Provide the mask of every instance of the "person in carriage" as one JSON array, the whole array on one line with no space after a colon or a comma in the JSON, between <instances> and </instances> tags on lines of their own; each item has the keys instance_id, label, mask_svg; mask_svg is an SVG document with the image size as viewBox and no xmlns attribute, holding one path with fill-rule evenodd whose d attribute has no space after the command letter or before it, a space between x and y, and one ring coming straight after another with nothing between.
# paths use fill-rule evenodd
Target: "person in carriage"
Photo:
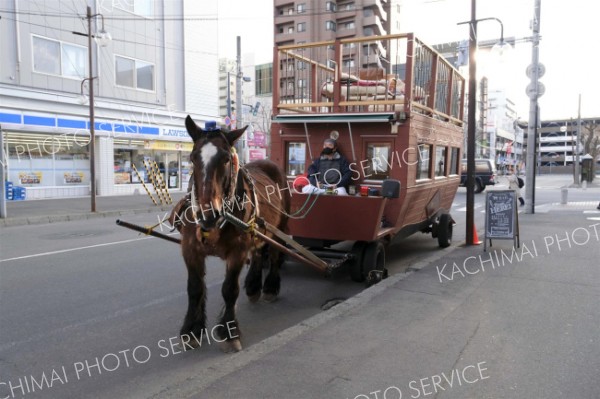
<instances>
[{"instance_id":1,"label":"person in carriage","mask_svg":"<svg viewBox=\"0 0 600 399\"><path fill-rule=\"evenodd\" d=\"M302 188L302 193L315 193L319 194L326 193L330 193L340 195L348 195L347 190L351 180L351 171L349 163L345 157L339 152L336 140L329 138L323 142L323 149L319 157L315 159L308 169L307 175L310 183Z\"/></svg>"}]
</instances>

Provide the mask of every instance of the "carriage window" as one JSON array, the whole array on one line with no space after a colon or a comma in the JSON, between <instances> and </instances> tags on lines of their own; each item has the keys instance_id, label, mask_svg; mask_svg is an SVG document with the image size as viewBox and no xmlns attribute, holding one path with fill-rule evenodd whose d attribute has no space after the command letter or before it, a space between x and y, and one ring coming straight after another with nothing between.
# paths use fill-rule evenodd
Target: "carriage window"
<instances>
[{"instance_id":1,"label":"carriage window","mask_svg":"<svg viewBox=\"0 0 600 399\"><path fill-rule=\"evenodd\" d=\"M446 154L447 150L446 147L444 147L436 146L435 169L435 176L437 177L441 177L445 176L446 162Z\"/></svg>"},{"instance_id":2,"label":"carriage window","mask_svg":"<svg viewBox=\"0 0 600 399\"><path fill-rule=\"evenodd\" d=\"M302 142L289 142L287 145L287 151L286 172L288 176L295 176L303 174L305 171L306 149L306 143Z\"/></svg>"},{"instance_id":3,"label":"carriage window","mask_svg":"<svg viewBox=\"0 0 600 399\"><path fill-rule=\"evenodd\" d=\"M418 147L419 151L418 152L416 174L416 180L423 179L428 179L430 175L430 165L431 149L431 145L421 144Z\"/></svg>"},{"instance_id":4,"label":"carriage window","mask_svg":"<svg viewBox=\"0 0 600 399\"><path fill-rule=\"evenodd\" d=\"M382 180L389 177L390 173L391 163L390 157L391 157L391 143L368 143L366 153L367 154L366 159L365 175L370 179L380 179Z\"/></svg>"},{"instance_id":5,"label":"carriage window","mask_svg":"<svg viewBox=\"0 0 600 399\"><path fill-rule=\"evenodd\" d=\"M458 175L459 173L459 148L453 148L455 147L451 148L450 157L450 169L449 173L452 175Z\"/></svg>"}]
</instances>

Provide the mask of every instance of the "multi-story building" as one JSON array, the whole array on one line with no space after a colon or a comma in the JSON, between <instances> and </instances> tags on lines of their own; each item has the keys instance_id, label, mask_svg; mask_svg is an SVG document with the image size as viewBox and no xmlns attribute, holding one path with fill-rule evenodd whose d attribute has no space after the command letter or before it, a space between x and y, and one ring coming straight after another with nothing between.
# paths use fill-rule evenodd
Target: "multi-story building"
<instances>
[{"instance_id":1,"label":"multi-story building","mask_svg":"<svg viewBox=\"0 0 600 399\"><path fill-rule=\"evenodd\" d=\"M399 32L399 5L392 6L392 0L342 0L336 1L302 0L295 1L283 0L275 0L274 31L274 40L276 46L328 41L359 37L380 36ZM344 73L358 76L361 70L375 67L385 69L388 74L395 72L396 65L393 61L398 52L397 48L389 49L389 40L376 40L359 45L353 43L345 45L338 61L330 48L318 54L310 54L311 60L331 68L339 68ZM298 98L298 91L306 93L310 78L307 74L308 66L305 62L294 59L282 61L279 85L291 98ZM285 98L285 94L280 91L280 97Z\"/></svg>"},{"instance_id":2,"label":"multi-story building","mask_svg":"<svg viewBox=\"0 0 600 399\"><path fill-rule=\"evenodd\" d=\"M392 6L392 0L340 0L336 1L306 0L291 1L287 0L274 0L275 12L274 36L276 45L282 45L324 41L345 38L390 34L399 32L398 27L399 6Z\"/></svg>"},{"instance_id":3,"label":"multi-story building","mask_svg":"<svg viewBox=\"0 0 600 399\"><path fill-rule=\"evenodd\" d=\"M577 119L541 120L539 131L538 150L538 164L545 170L571 172L567 166L573 165L577 152L581 156L585 155L584 145L581 138L578 141L578 123ZM600 126L600 118L582 118L581 123L582 127L580 132L583 137L587 132L584 126L589 125Z\"/></svg>"},{"instance_id":4,"label":"multi-story building","mask_svg":"<svg viewBox=\"0 0 600 399\"><path fill-rule=\"evenodd\" d=\"M190 113L199 124L218 117L218 62L216 41L203 41L201 49L196 43L203 30L216 30L217 18L195 23L174 16L217 14L217 3L208 0L175 2L166 0L128 1L109 0L76 2L59 0L50 2L41 0L4 2L0 36L2 55L0 59L0 117L5 145L5 160L9 181L27 188L27 199L90 195L90 107L85 102L92 84L94 89L95 177L97 195L111 195L144 192L141 182L149 182L144 162L154 161L171 189L184 189L188 180L188 165L191 142L184 127L183 118ZM94 40L88 48L88 34L100 40L102 28L113 36L106 47L98 46ZM87 18L86 5L90 7L91 18ZM88 31L88 19L92 27Z\"/></svg>"},{"instance_id":5,"label":"multi-story building","mask_svg":"<svg viewBox=\"0 0 600 399\"><path fill-rule=\"evenodd\" d=\"M515 108L515 104L506 96L506 92L502 90L496 90L488 93L488 101L485 131L487 140L489 141L489 151L486 158L495 160L498 169L503 170L508 166L512 166L520 170L524 169L523 134L523 130L515 123L518 117Z\"/></svg>"}]
</instances>

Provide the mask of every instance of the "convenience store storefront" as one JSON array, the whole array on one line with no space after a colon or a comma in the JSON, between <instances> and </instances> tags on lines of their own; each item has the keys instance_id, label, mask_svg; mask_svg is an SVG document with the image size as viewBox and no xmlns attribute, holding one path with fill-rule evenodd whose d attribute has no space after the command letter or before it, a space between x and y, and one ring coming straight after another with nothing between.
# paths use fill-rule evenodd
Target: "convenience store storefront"
<instances>
[{"instance_id":1,"label":"convenience store storefront","mask_svg":"<svg viewBox=\"0 0 600 399\"><path fill-rule=\"evenodd\" d=\"M2 110L0 114L4 143L7 177L14 185L27 187L27 199L62 198L88 196L90 192L89 123L87 119L73 116ZM186 190L189 177L189 155L192 149L192 141L183 127L183 118L179 126L173 125L180 119L170 118L171 124L133 124L115 120L97 119L95 126L96 143L95 154L97 195L145 194L142 181L148 184L151 191L150 173L161 173L170 191Z\"/></svg>"}]
</instances>

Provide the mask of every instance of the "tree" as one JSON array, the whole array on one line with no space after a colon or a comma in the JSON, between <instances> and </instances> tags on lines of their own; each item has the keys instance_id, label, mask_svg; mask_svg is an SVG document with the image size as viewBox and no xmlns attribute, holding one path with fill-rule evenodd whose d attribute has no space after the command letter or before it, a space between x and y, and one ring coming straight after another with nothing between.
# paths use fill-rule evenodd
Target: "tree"
<instances>
[{"instance_id":1,"label":"tree","mask_svg":"<svg viewBox=\"0 0 600 399\"><path fill-rule=\"evenodd\" d=\"M593 158L592 167L592 180L595 176L596 170L596 166L600 152L600 120L589 120L582 124L583 130L581 133L581 141L584 147L583 149L585 154L589 154Z\"/></svg>"}]
</instances>

